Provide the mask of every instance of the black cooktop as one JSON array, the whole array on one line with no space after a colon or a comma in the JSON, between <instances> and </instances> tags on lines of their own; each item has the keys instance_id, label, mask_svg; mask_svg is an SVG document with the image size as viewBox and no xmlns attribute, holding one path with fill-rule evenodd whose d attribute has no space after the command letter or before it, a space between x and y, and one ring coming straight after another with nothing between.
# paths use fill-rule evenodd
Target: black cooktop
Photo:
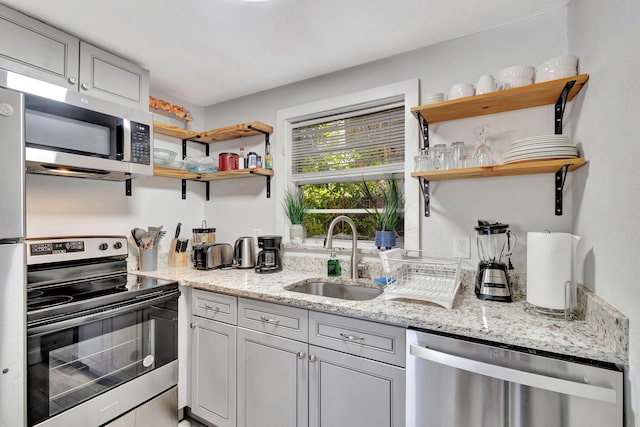
<instances>
[{"instance_id":1,"label":"black cooktop","mask_svg":"<svg viewBox=\"0 0 640 427\"><path fill-rule=\"evenodd\" d=\"M178 289L178 282L140 276L133 274L122 273L107 277L103 277L27 289L27 324L45 318L49 318L73 312L80 312L101 307L111 306L142 298L149 294L153 295L172 292Z\"/></svg>"}]
</instances>

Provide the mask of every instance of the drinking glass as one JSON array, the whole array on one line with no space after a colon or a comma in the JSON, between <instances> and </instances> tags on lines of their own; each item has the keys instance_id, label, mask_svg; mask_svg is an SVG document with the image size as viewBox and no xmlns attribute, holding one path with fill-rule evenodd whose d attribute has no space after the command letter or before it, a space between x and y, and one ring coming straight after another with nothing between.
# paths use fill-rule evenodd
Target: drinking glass
<instances>
[{"instance_id":1,"label":"drinking glass","mask_svg":"<svg viewBox=\"0 0 640 427\"><path fill-rule=\"evenodd\" d=\"M431 155L433 170L440 170L444 169L443 165L444 161L444 155L446 148L446 144L435 144L432 149L432 157Z\"/></svg>"},{"instance_id":2,"label":"drinking glass","mask_svg":"<svg viewBox=\"0 0 640 427\"><path fill-rule=\"evenodd\" d=\"M462 161L464 154L464 148L465 150L464 142L460 141L456 141L451 144L451 150L453 161L453 168L458 169L464 167Z\"/></svg>"}]
</instances>

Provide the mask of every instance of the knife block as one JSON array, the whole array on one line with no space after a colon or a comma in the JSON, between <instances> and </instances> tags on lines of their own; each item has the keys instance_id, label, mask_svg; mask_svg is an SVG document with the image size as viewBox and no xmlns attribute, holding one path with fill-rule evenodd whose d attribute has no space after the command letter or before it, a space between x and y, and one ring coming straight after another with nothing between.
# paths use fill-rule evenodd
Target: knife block
<instances>
[{"instance_id":1,"label":"knife block","mask_svg":"<svg viewBox=\"0 0 640 427\"><path fill-rule=\"evenodd\" d=\"M178 239L174 238L171 242L168 257L168 266L173 267L183 267L187 266L188 259L186 252L176 252L176 246Z\"/></svg>"}]
</instances>

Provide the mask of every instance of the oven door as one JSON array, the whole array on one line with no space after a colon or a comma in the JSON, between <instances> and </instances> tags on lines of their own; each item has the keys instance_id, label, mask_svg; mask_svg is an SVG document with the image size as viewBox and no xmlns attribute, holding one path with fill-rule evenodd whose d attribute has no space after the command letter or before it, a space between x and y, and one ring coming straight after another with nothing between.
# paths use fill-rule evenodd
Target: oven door
<instances>
[{"instance_id":1,"label":"oven door","mask_svg":"<svg viewBox=\"0 0 640 427\"><path fill-rule=\"evenodd\" d=\"M134 302L128 306L116 308L89 316L81 315L76 318L33 328L27 328L27 379L28 425L100 425L133 408L177 384L177 294L169 299L165 296L159 301Z\"/></svg>"}]
</instances>

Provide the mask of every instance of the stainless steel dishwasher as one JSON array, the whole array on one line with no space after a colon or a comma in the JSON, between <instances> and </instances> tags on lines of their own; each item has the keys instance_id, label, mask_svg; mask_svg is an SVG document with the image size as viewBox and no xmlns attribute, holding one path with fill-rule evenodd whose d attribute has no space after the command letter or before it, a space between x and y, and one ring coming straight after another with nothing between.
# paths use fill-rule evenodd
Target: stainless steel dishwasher
<instances>
[{"instance_id":1,"label":"stainless steel dishwasher","mask_svg":"<svg viewBox=\"0 0 640 427\"><path fill-rule=\"evenodd\" d=\"M406 412L407 427L574 427L623 426L623 372L619 367L609 364L563 359L521 349L506 348L415 329L407 329Z\"/></svg>"}]
</instances>

